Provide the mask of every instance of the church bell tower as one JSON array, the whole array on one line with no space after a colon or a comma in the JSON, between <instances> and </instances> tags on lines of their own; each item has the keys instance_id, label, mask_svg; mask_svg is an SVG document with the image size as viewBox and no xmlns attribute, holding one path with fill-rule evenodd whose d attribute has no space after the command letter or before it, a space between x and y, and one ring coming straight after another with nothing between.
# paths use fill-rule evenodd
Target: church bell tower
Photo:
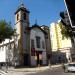
<instances>
[{"instance_id":1,"label":"church bell tower","mask_svg":"<svg viewBox=\"0 0 75 75\"><path fill-rule=\"evenodd\" d=\"M29 44L29 37L30 37L28 29L29 25L29 12L25 7L23 3L21 3L15 13L15 25L16 33L19 35L17 39L18 39L18 43L19 57L19 64L22 65L28 65L29 59L29 52L28 54L29 51L27 50L31 50L28 48L30 47Z\"/></svg>"}]
</instances>

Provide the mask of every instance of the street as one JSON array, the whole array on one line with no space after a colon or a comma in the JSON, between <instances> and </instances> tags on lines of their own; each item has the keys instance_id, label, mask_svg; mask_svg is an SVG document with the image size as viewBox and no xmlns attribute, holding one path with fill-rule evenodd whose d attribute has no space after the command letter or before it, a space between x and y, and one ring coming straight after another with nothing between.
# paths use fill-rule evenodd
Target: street
<instances>
[{"instance_id":1,"label":"street","mask_svg":"<svg viewBox=\"0 0 75 75\"><path fill-rule=\"evenodd\" d=\"M47 71L37 73L35 74L28 74L31 75L75 75L75 73L65 73L64 74L63 69L60 68L58 69L46 70Z\"/></svg>"},{"instance_id":2,"label":"street","mask_svg":"<svg viewBox=\"0 0 75 75\"><path fill-rule=\"evenodd\" d=\"M70 72L68 73L64 73L63 69L61 68L54 68L52 69L48 69L43 71L35 72L37 71L33 72L19 72L11 71L4 75L75 75L75 73Z\"/></svg>"}]
</instances>

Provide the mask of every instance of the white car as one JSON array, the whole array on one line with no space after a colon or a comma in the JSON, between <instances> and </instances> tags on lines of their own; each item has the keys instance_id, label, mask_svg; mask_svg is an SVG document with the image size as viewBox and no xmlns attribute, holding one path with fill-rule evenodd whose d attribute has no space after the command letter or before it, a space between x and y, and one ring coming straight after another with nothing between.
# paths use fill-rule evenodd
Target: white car
<instances>
[{"instance_id":1,"label":"white car","mask_svg":"<svg viewBox=\"0 0 75 75\"><path fill-rule=\"evenodd\" d=\"M65 66L65 72L75 72L75 63L70 63L66 65Z\"/></svg>"}]
</instances>

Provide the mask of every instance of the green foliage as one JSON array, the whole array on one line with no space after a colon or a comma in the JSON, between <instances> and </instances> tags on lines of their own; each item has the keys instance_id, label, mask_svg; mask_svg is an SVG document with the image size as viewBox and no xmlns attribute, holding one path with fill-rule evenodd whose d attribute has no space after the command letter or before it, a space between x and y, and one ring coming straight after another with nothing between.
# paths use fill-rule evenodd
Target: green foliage
<instances>
[{"instance_id":1,"label":"green foliage","mask_svg":"<svg viewBox=\"0 0 75 75\"><path fill-rule=\"evenodd\" d=\"M60 24L61 31L62 37L62 39L66 38L69 39L67 38L72 38L75 34L73 33L72 28L71 26L67 26L63 25L60 21L59 25Z\"/></svg>"},{"instance_id":2,"label":"green foliage","mask_svg":"<svg viewBox=\"0 0 75 75\"><path fill-rule=\"evenodd\" d=\"M5 20L1 20L0 23L0 42L4 41L4 40L9 38L10 40L12 36L13 34L14 36L14 31L12 27L11 28L11 23L7 23Z\"/></svg>"}]
</instances>

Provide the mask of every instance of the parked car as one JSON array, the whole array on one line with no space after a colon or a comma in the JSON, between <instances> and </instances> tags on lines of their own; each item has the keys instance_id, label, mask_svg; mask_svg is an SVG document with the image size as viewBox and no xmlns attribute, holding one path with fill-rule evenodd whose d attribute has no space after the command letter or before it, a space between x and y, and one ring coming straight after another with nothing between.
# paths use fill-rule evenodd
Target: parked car
<instances>
[{"instance_id":1,"label":"parked car","mask_svg":"<svg viewBox=\"0 0 75 75\"><path fill-rule=\"evenodd\" d=\"M67 72L75 72L75 63L70 63L66 65L64 65L64 71Z\"/></svg>"}]
</instances>

